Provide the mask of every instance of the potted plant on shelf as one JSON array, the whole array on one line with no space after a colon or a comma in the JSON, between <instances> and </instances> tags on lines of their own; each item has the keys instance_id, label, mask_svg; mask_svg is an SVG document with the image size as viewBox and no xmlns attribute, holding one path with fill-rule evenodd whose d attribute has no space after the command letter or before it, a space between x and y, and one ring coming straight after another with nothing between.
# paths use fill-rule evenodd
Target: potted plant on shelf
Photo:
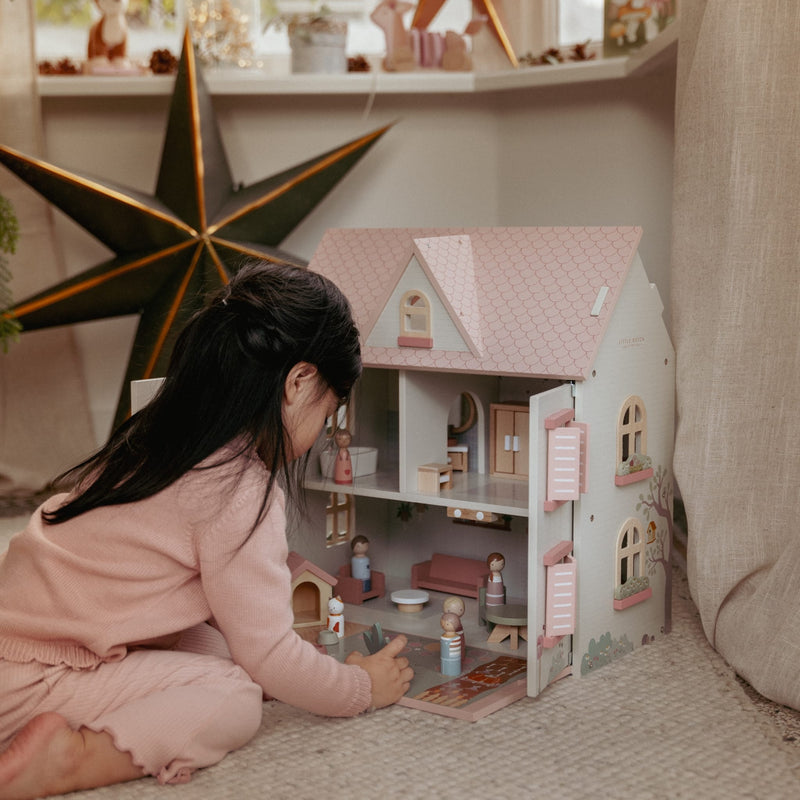
<instances>
[{"instance_id":1,"label":"potted plant on shelf","mask_svg":"<svg viewBox=\"0 0 800 800\"><path fill-rule=\"evenodd\" d=\"M347 29L347 21L334 15L330 8L323 3L320 7L315 3L312 11L276 15L266 25L287 29L291 51L291 72L296 73L346 73L348 69L346 51Z\"/></svg>"},{"instance_id":2,"label":"potted plant on shelf","mask_svg":"<svg viewBox=\"0 0 800 800\"><path fill-rule=\"evenodd\" d=\"M8 264L8 257L15 253L19 232L19 224L12 205L4 196L0 195L0 346L5 354L7 353L11 342L16 341L22 328L21 324L8 310L12 304L12 299L10 287L11 274Z\"/></svg>"}]
</instances>

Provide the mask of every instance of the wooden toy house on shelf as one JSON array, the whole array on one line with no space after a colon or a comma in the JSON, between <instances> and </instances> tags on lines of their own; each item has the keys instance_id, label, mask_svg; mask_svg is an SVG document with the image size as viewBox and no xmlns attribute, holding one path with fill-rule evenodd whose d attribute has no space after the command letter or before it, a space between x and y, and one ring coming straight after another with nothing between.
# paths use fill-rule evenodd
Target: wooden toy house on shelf
<instances>
[{"instance_id":1,"label":"wooden toy house on shelf","mask_svg":"<svg viewBox=\"0 0 800 800\"><path fill-rule=\"evenodd\" d=\"M331 278L350 299L361 334L365 375L354 403L353 442L379 448L379 469L344 488L313 474L306 486L325 492L344 492L364 503L422 504L447 510L447 551L457 556L484 558L497 544L465 553L465 538L448 517L474 520L508 518L525 533L501 544L508 564L527 562L528 695L535 695L558 676L585 672L669 630L674 354L662 317L663 306L655 286L649 282L637 251L642 231L634 227L567 227L563 228L349 229L326 231L309 267ZM435 548L421 534L413 540L411 563L429 558ZM399 564L389 551L401 537L390 536L383 546L385 564ZM459 407L467 407L472 426L460 425ZM448 469L448 450L458 454L458 469Z\"/></svg>"}]
</instances>

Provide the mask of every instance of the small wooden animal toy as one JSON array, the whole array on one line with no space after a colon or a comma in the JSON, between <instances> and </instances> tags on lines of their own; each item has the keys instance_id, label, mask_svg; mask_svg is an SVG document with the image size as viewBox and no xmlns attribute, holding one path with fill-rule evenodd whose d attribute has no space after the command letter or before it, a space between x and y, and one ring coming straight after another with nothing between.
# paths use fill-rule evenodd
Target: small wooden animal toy
<instances>
[{"instance_id":1,"label":"small wooden animal toy","mask_svg":"<svg viewBox=\"0 0 800 800\"><path fill-rule=\"evenodd\" d=\"M343 613L344 609L344 604L340 596L337 595L329 600L328 603L327 629L336 633L339 638L344 638L344 626L345 622Z\"/></svg>"},{"instance_id":2,"label":"small wooden animal toy","mask_svg":"<svg viewBox=\"0 0 800 800\"><path fill-rule=\"evenodd\" d=\"M102 17L90 28L87 52L89 60L98 59L107 59L108 61L125 60L127 53L127 23L125 14L128 6L128 0L95 0Z\"/></svg>"},{"instance_id":3,"label":"small wooden animal toy","mask_svg":"<svg viewBox=\"0 0 800 800\"><path fill-rule=\"evenodd\" d=\"M442 56L441 65L442 69L450 71L469 71L472 67L472 61L467 49L467 42L464 36L458 34L452 31L446 31L444 41L444 52Z\"/></svg>"},{"instance_id":4,"label":"small wooden animal toy","mask_svg":"<svg viewBox=\"0 0 800 800\"><path fill-rule=\"evenodd\" d=\"M370 17L373 22L384 31L386 42L386 54L382 64L387 71L406 71L415 69L416 63L409 32L405 27L403 15L414 8L414 4L400 0L384 0L376 6Z\"/></svg>"}]
</instances>

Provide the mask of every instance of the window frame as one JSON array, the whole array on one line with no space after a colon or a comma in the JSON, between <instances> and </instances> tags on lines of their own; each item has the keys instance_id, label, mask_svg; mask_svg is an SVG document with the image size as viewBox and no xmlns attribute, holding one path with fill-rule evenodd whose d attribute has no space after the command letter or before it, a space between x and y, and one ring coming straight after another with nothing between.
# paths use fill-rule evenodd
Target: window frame
<instances>
[{"instance_id":1,"label":"window frame","mask_svg":"<svg viewBox=\"0 0 800 800\"><path fill-rule=\"evenodd\" d=\"M630 395L623 403L618 414L616 430L616 456L615 485L623 486L649 479L653 474L651 460L647 454L647 410L643 399L637 395ZM625 468L632 460L637 462L635 469Z\"/></svg>"},{"instance_id":2,"label":"window frame","mask_svg":"<svg viewBox=\"0 0 800 800\"><path fill-rule=\"evenodd\" d=\"M640 520L632 517L626 520L619 532L617 538L615 566L615 585L622 586L632 577L640 577L644 560L646 542L643 533L644 528ZM622 567L624 561L627 565L625 572L625 580L623 580Z\"/></svg>"},{"instance_id":3,"label":"window frame","mask_svg":"<svg viewBox=\"0 0 800 800\"><path fill-rule=\"evenodd\" d=\"M353 495L341 492L330 492L326 509L326 547L330 548L348 543L352 539L354 528L355 504ZM344 515L344 523L339 519Z\"/></svg>"},{"instance_id":4,"label":"window frame","mask_svg":"<svg viewBox=\"0 0 800 800\"><path fill-rule=\"evenodd\" d=\"M617 464L628 460L634 455L647 455L647 412L643 399L637 395L630 395L620 409L617 426Z\"/></svg>"},{"instance_id":5,"label":"window frame","mask_svg":"<svg viewBox=\"0 0 800 800\"><path fill-rule=\"evenodd\" d=\"M622 526L617 536L615 550L615 578L614 583L615 589L613 605L616 610L623 610L646 600L652 596L652 591L645 573L646 565L646 544L645 527L642 521L634 517L629 517ZM644 579L642 588L635 593L620 599L616 597L617 591L626 585L632 579ZM624 565L625 580L623 582L623 563Z\"/></svg>"},{"instance_id":6,"label":"window frame","mask_svg":"<svg viewBox=\"0 0 800 800\"><path fill-rule=\"evenodd\" d=\"M432 332L432 309L430 300L423 291L415 289L411 289L403 293L399 303L399 333L396 344L401 347L412 347L432 349L433 345ZM411 326L409 322L422 320L422 325ZM418 298L422 300L422 305L416 307L413 301Z\"/></svg>"}]
</instances>

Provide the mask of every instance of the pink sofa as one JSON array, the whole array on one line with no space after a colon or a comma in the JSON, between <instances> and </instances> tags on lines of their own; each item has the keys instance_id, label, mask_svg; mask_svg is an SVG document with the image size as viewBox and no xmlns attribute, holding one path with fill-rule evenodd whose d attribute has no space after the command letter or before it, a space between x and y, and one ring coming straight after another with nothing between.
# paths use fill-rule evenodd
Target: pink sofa
<instances>
[{"instance_id":1,"label":"pink sofa","mask_svg":"<svg viewBox=\"0 0 800 800\"><path fill-rule=\"evenodd\" d=\"M480 588L485 586L485 581L489 571L484 561L443 554L435 553L430 560L413 565L411 573L411 587L426 589L476 598Z\"/></svg>"}]
</instances>

